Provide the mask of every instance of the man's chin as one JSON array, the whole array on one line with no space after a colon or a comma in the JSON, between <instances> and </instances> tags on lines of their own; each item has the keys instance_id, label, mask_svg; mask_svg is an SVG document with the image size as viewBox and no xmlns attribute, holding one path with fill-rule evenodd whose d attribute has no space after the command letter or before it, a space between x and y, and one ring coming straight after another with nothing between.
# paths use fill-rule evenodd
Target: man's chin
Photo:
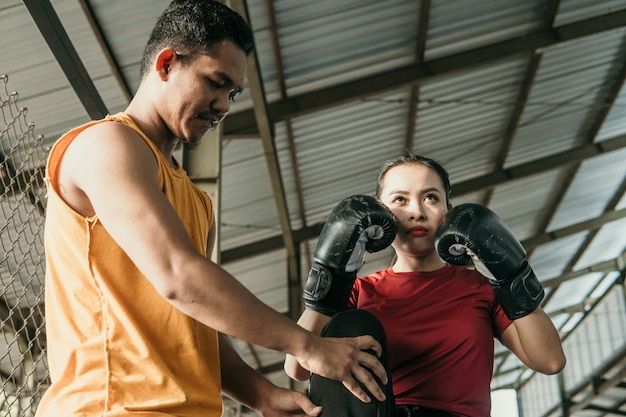
<instances>
[{"instance_id":1,"label":"man's chin","mask_svg":"<svg viewBox=\"0 0 626 417\"><path fill-rule=\"evenodd\" d=\"M209 132L215 130L218 124L214 124L203 130L194 132L199 135L189 138L185 138L180 140L185 149L192 150L198 148L201 142L203 137Z\"/></svg>"},{"instance_id":2,"label":"man's chin","mask_svg":"<svg viewBox=\"0 0 626 417\"><path fill-rule=\"evenodd\" d=\"M190 150L197 149L200 144L202 140L202 139L206 133L206 131L199 133L195 132L193 133L198 133L192 136L183 138L179 140L179 142L185 149Z\"/></svg>"}]
</instances>

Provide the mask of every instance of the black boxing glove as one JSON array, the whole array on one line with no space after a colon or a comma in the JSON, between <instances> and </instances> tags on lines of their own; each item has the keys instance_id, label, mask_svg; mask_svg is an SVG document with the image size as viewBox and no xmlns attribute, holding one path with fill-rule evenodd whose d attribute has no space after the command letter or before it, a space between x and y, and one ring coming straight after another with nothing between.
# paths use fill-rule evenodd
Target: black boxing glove
<instances>
[{"instance_id":1,"label":"black boxing glove","mask_svg":"<svg viewBox=\"0 0 626 417\"><path fill-rule=\"evenodd\" d=\"M545 295L543 288L526 259L526 253L523 247L503 221L494 213L486 207L476 204L462 204L451 209L438 229L435 239L435 245L440 257L449 264L467 265L471 258L477 270L488 279L499 302L507 316L512 320L528 315L540 305Z\"/></svg>"},{"instance_id":2,"label":"black boxing glove","mask_svg":"<svg viewBox=\"0 0 626 417\"><path fill-rule=\"evenodd\" d=\"M333 209L321 232L313 257L314 262L309 273L304 292L304 303L306 308L331 316L345 309L358 271L362 267L365 252L377 252L389 246L395 238L397 230L397 224L390 210L375 198L367 195L354 195L343 200Z\"/></svg>"}]
</instances>

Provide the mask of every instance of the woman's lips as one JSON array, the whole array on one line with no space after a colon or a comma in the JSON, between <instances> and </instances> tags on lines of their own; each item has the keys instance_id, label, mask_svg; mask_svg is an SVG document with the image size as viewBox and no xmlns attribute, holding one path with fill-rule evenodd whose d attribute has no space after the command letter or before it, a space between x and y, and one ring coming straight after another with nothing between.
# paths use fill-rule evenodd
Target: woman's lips
<instances>
[{"instance_id":1,"label":"woman's lips","mask_svg":"<svg viewBox=\"0 0 626 417\"><path fill-rule=\"evenodd\" d=\"M411 236L418 237L423 237L423 236L427 235L428 231L426 228L420 227L415 227L410 229L409 228L409 233Z\"/></svg>"}]
</instances>

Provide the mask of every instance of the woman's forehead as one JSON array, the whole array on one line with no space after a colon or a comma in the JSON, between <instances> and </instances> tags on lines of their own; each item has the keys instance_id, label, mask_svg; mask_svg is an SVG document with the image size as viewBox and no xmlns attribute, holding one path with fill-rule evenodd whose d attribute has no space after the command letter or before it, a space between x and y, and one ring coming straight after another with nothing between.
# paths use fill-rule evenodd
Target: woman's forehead
<instances>
[{"instance_id":1,"label":"woman's forehead","mask_svg":"<svg viewBox=\"0 0 626 417\"><path fill-rule=\"evenodd\" d=\"M390 184L391 182L417 185L421 184L436 185L441 188L442 188L443 183L436 170L426 165L414 163L404 164L393 167L388 170L384 178L384 184Z\"/></svg>"}]
</instances>

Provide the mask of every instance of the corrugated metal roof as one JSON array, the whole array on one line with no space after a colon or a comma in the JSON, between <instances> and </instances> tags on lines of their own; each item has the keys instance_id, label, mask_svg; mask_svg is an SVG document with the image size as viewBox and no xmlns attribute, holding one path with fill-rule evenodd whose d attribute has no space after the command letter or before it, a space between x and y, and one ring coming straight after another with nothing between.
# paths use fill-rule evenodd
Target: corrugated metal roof
<instances>
[{"instance_id":1,"label":"corrugated metal roof","mask_svg":"<svg viewBox=\"0 0 626 417\"><path fill-rule=\"evenodd\" d=\"M431 6L428 30L427 50L424 57L428 60L434 60L443 56L447 56L472 49L525 35L540 28L545 5L543 1L523 1L512 0L479 2L470 0L454 0L452 1L434 1Z\"/></svg>"}]
</instances>

